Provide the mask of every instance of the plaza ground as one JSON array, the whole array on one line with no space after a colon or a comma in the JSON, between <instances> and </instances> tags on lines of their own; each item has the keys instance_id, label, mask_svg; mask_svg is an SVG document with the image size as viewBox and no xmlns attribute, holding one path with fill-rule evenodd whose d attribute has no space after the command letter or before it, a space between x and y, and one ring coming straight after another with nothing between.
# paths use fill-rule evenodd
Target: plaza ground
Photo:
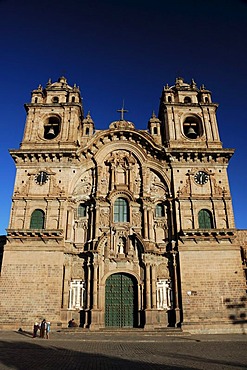
<instances>
[{"instance_id":1,"label":"plaza ground","mask_svg":"<svg viewBox=\"0 0 247 370\"><path fill-rule=\"evenodd\" d=\"M210 369L214 370L221 369L242 369L247 368L247 336L243 334L213 335L195 335L179 332L174 333L132 332L117 332L105 331L96 333L88 331L79 332L63 331L51 333L50 339L32 338L31 332L0 331L0 370L12 369L23 370L35 369L62 370L121 370L125 369L132 370L139 369L143 370L192 369Z\"/></svg>"}]
</instances>

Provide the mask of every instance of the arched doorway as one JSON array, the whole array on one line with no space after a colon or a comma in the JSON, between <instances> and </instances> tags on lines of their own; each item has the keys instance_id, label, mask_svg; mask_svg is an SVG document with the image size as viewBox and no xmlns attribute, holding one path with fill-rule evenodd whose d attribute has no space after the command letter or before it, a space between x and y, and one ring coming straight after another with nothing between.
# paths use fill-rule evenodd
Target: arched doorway
<instances>
[{"instance_id":1,"label":"arched doorway","mask_svg":"<svg viewBox=\"0 0 247 370\"><path fill-rule=\"evenodd\" d=\"M133 327L137 326L137 313L138 309L137 304L137 283L134 277L128 274L121 273L117 273L108 277L106 281L105 290L105 327Z\"/></svg>"}]
</instances>

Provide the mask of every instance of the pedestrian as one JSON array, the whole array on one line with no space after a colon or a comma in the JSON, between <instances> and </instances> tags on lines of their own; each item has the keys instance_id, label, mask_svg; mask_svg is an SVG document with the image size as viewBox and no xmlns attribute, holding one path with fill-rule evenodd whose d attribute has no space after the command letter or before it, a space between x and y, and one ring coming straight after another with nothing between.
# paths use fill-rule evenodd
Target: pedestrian
<instances>
[{"instance_id":1,"label":"pedestrian","mask_svg":"<svg viewBox=\"0 0 247 370\"><path fill-rule=\"evenodd\" d=\"M73 318L68 322L68 327L78 327L77 323L75 322Z\"/></svg>"},{"instance_id":2,"label":"pedestrian","mask_svg":"<svg viewBox=\"0 0 247 370\"><path fill-rule=\"evenodd\" d=\"M47 322L46 323L46 339L49 339L50 329L51 331L50 327L51 329L51 325L49 321Z\"/></svg>"},{"instance_id":3,"label":"pedestrian","mask_svg":"<svg viewBox=\"0 0 247 370\"><path fill-rule=\"evenodd\" d=\"M37 333L39 329L39 325L38 322L35 322L33 328L33 338L37 337Z\"/></svg>"},{"instance_id":4,"label":"pedestrian","mask_svg":"<svg viewBox=\"0 0 247 370\"><path fill-rule=\"evenodd\" d=\"M40 325L40 336L41 338L45 338L46 325L46 321L47 320L43 319Z\"/></svg>"}]
</instances>

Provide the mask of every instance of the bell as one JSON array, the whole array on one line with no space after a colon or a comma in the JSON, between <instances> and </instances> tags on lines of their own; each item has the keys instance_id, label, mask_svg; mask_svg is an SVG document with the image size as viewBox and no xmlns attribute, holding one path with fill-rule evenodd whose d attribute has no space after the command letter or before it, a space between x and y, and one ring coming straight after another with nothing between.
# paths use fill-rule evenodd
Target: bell
<instances>
[{"instance_id":1,"label":"bell","mask_svg":"<svg viewBox=\"0 0 247 370\"><path fill-rule=\"evenodd\" d=\"M187 136L190 138L192 138L192 139L197 137L197 133L196 132L193 128L193 127L190 126L187 132Z\"/></svg>"},{"instance_id":2,"label":"bell","mask_svg":"<svg viewBox=\"0 0 247 370\"><path fill-rule=\"evenodd\" d=\"M51 137L55 137L55 133L54 128L52 125L49 129L48 133L47 131L47 136Z\"/></svg>"}]
</instances>

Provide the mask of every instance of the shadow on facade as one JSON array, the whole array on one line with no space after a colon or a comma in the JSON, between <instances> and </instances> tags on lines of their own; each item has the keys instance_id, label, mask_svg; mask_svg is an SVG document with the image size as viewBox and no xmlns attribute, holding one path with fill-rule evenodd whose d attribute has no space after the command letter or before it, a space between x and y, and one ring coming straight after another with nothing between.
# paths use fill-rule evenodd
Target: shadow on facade
<instances>
[{"instance_id":1,"label":"shadow on facade","mask_svg":"<svg viewBox=\"0 0 247 370\"><path fill-rule=\"evenodd\" d=\"M4 250L4 246L6 243L6 236L4 235L0 235L0 273L2 268L3 254Z\"/></svg>"},{"instance_id":2,"label":"shadow on facade","mask_svg":"<svg viewBox=\"0 0 247 370\"><path fill-rule=\"evenodd\" d=\"M247 299L244 295L243 297L241 297L239 301L228 298L226 298L224 302L226 306L230 313L229 318L232 322L232 324L241 326L242 334L247 334L246 326L247 322L246 307L247 303Z\"/></svg>"}]
</instances>

